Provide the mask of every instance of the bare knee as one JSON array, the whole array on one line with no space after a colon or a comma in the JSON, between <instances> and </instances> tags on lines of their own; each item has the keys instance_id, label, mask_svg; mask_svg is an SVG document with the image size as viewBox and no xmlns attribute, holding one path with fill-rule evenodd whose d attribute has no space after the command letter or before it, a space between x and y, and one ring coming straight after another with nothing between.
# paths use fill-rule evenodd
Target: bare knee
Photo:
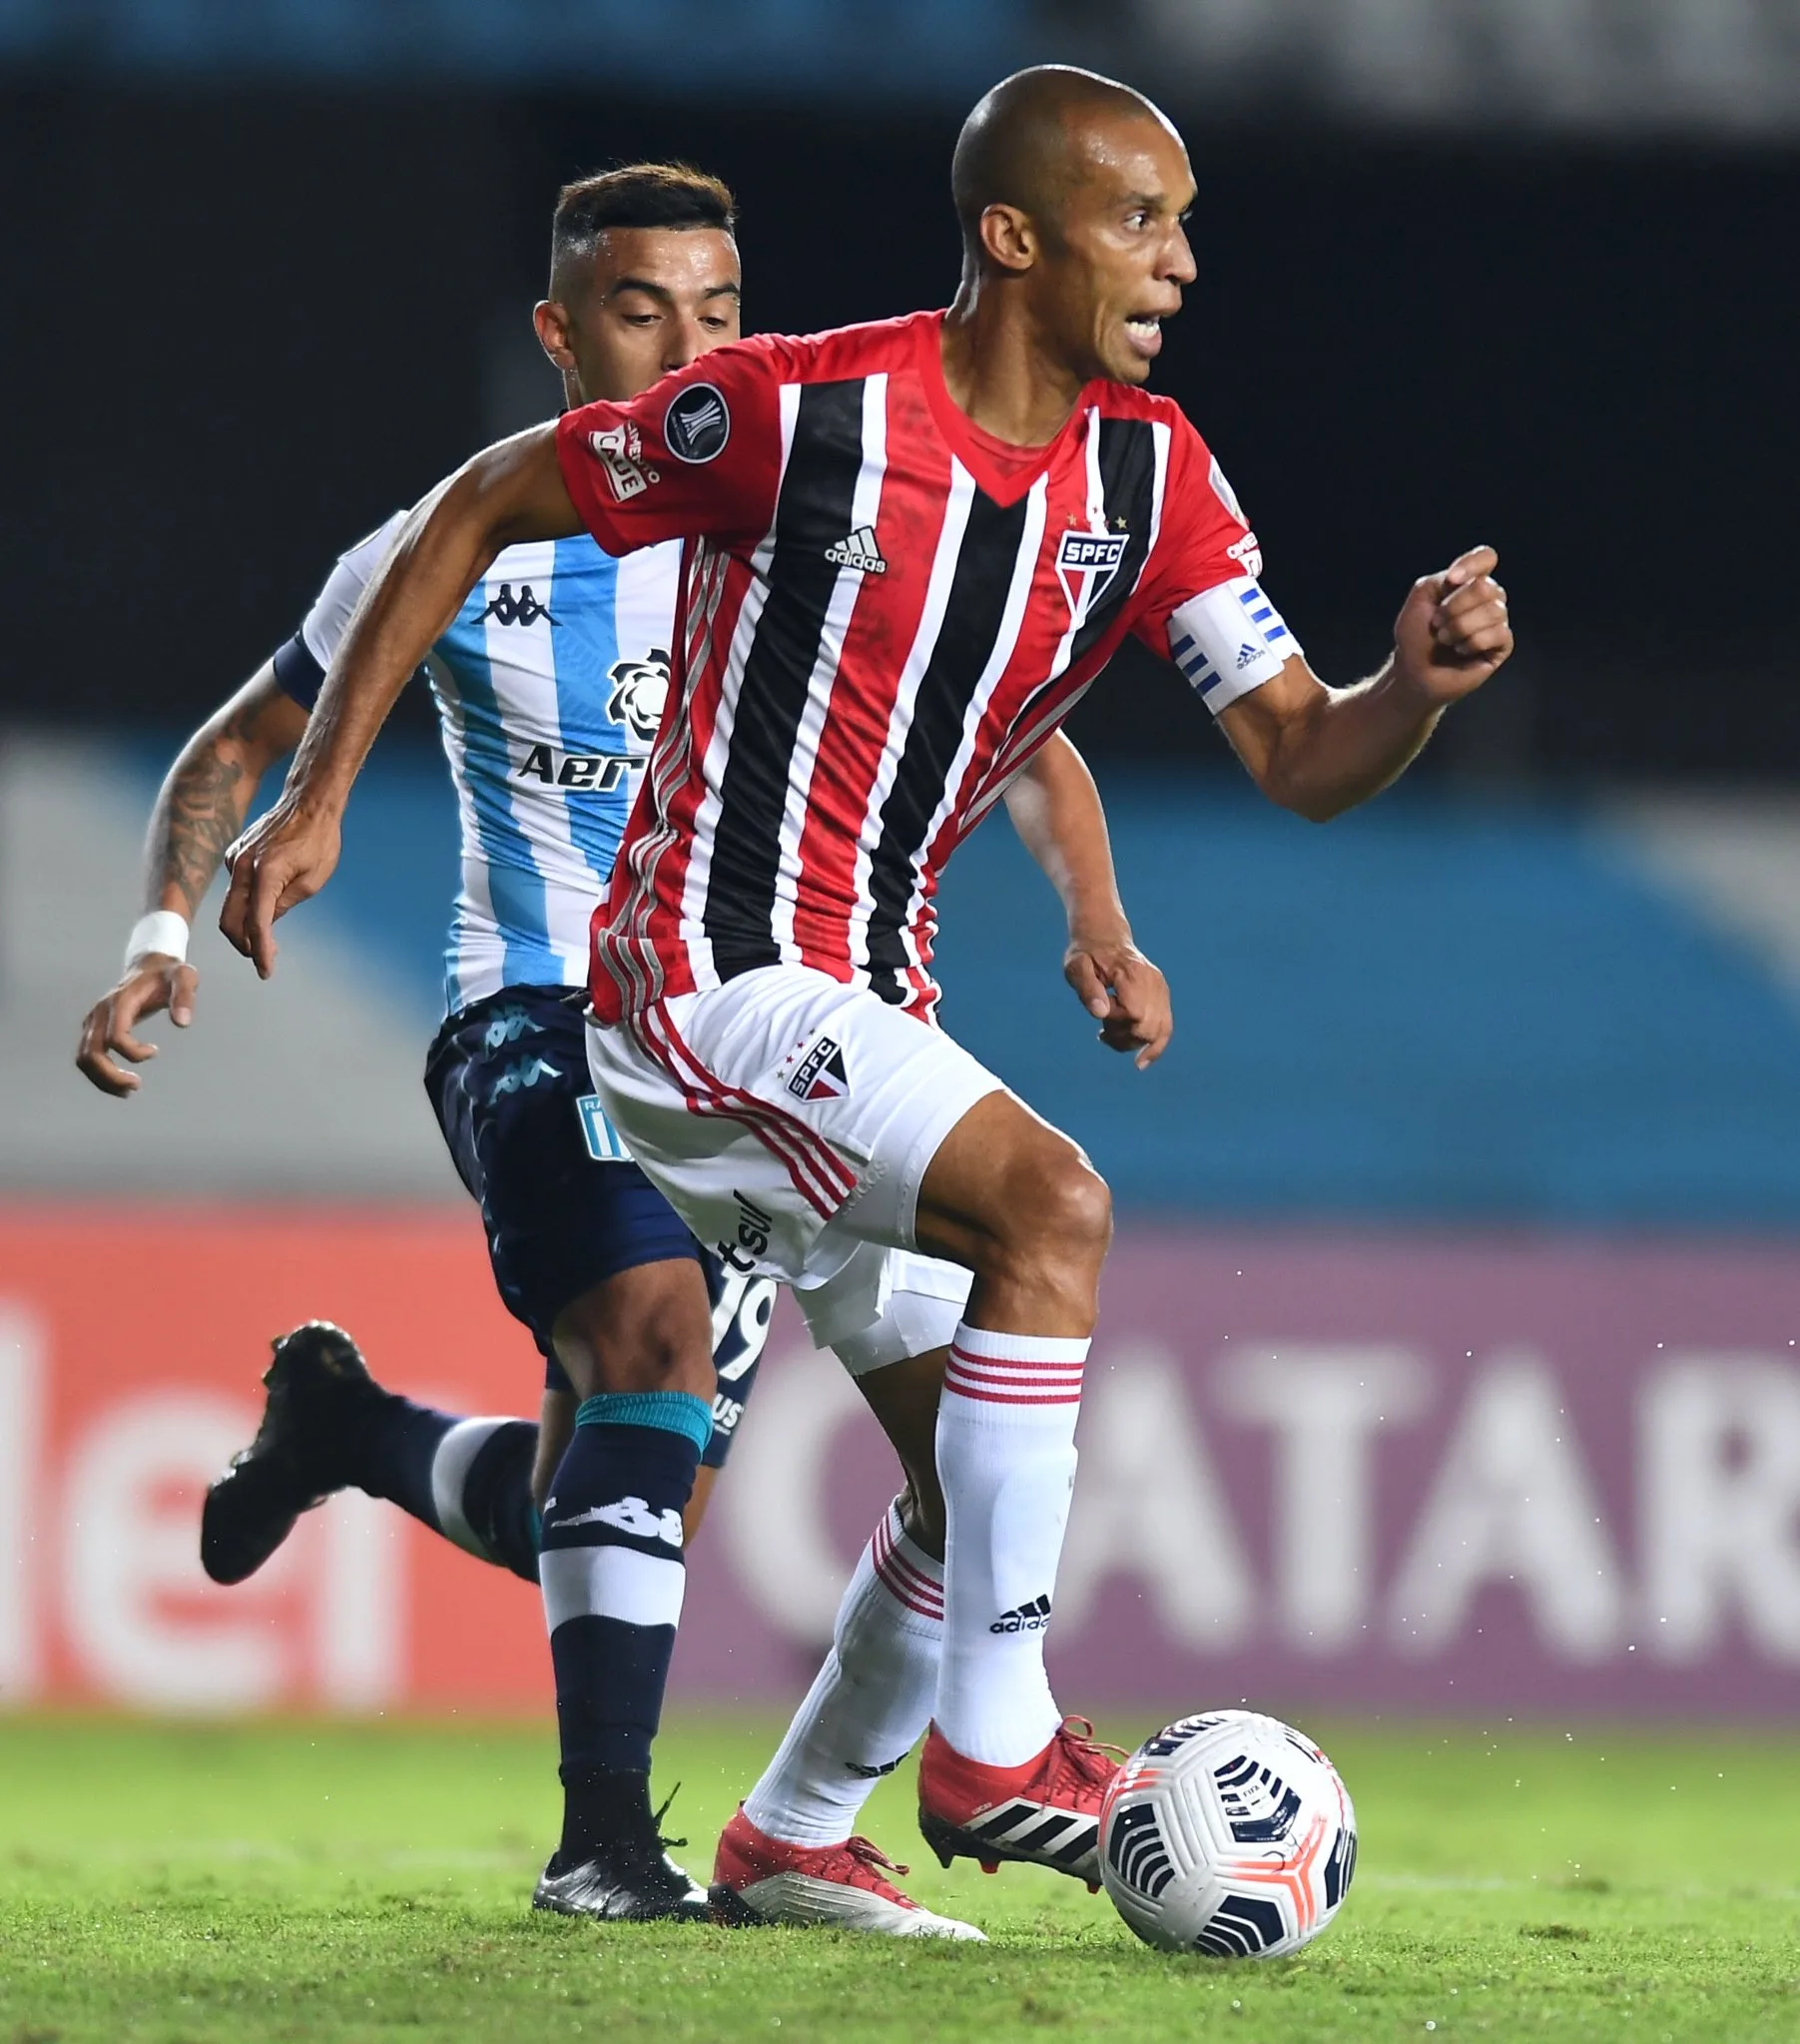
<instances>
[{"instance_id":1,"label":"bare knee","mask_svg":"<svg viewBox=\"0 0 1800 2044\"><path fill-rule=\"evenodd\" d=\"M1074 1145L1060 1139L1010 1173L1004 1215L995 1240L992 1274L1014 1283L1072 1297L1094 1293L1112 1234L1111 1196L1107 1185Z\"/></svg>"},{"instance_id":2,"label":"bare knee","mask_svg":"<svg viewBox=\"0 0 1800 2044\"><path fill-rule=\"evenodd\" d=\"M1112 1206L1110 1189L1081 1152L1068 1145L1054 1172L1037 1180L1034 1191L1037 1222L1043 1238L1058 1252L1090 1261L1096 1270L1105 1257L1112 1238Z\"/></svg>"},{"instance_id":3,"label":"bare knee","mask_svg":"<svg viewBox=\"0 0 1800 2044\"><path fill-rule=\"evenodd\" d=\"M971 1311L1004 1316L974 1323L1076 1337L1092 1329L1099 1275L1112 1235L1111 1199L1107 1187L1075 1144L1002 1092L978 1102L952 1130L927 1168L920 1190L916 1229L920 1246L974 1271Z\"/></svg>"},{"instance_id":4,"label":"bare knee","mask_svg":"<svg viewBox=\"0 0 1800 2044\"><path fill-rule=\"evenodd\" d=\"M552 1333L556 1354L581 1398L604 1392L677 1391L703 1398L710 1406L717 1387L712 1355L710 1303L698 1263L683 1260L642 1266L609 1279L570 1304L558 1317Z\"/></svg>"}]
</instances>

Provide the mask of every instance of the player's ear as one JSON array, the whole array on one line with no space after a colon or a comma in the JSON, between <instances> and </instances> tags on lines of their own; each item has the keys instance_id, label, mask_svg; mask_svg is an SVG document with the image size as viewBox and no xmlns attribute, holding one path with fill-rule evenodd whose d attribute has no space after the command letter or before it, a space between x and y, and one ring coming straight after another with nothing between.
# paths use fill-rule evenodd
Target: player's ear
<instances>
[{"instance_id":1,"label":"player's ear","mask_svg":"<svg viewBox=\"0 0 1800 2044\"><path fill-rule=\"evenodd\" d=\"M544 301L536 305L533 312L534 328L544 352L559 371L572 371L576 366L571 344L573 320L566 308L556 302Z\"/></svg>"},{"instance_id":2,"label":"player's ear","mask_svg":"<svg viewBox=\"0 0 1800 2044\"><path fill-rule=\"evenodd\" d=\"M1020 275L1032 267L1039 253L1039 238L1029 215L1019 208L997 203L987 207L980 217L979 230L982 247L989 262L999 269Z\"/></svg>"}]
</instances>

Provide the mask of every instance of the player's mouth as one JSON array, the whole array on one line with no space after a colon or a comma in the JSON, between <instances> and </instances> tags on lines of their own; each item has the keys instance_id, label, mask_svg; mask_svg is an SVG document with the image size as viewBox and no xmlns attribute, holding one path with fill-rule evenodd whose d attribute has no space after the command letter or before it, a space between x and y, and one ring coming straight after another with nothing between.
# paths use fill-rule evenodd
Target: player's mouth
<instances>
[{"instance_id":1,"label":"player's mouth","mask_svg":"<svg viewBox=\"0 0 1800 2044\"><path fill-rule=\"evenodd\" d=\"M1159 352L1162 344L1162 329L1160 316L1146 314L1127 317L1124 324L1127 341L1134 352L1145 361L1153 360Z\"/></svg>"}]
</instances>

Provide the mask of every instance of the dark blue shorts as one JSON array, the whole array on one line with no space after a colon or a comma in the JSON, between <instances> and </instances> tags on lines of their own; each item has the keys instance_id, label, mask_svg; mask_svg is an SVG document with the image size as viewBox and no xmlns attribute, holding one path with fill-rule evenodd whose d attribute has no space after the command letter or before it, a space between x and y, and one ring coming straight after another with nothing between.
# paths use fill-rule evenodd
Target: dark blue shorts
<instances>
[{"instance_id":1,"label":"dark blue shorts","mask_svg":"<svg viewBox=\"0 0 1800 2044\"><path fill-rule=\"evenodd\" d=\"M563 1309L593 1287L629 1268L670 1258L699 1257L714 1304L715 1360L720 1373L714 1432L704 1463L722 1465L756 1374L773 1309L775 1285L728 1270L696 1240L635 1163L618 1160L617 1145L594 1096L587 1069L583 994L578 990L529 986L508 988L447 1018L428 1051L424 1082L460 1177L481 1208L495 1282L507 1309L530 1330L545 1360L546 1389L572 1389L553 1351L551 1331Z\"/></svg>"}]
</instances>

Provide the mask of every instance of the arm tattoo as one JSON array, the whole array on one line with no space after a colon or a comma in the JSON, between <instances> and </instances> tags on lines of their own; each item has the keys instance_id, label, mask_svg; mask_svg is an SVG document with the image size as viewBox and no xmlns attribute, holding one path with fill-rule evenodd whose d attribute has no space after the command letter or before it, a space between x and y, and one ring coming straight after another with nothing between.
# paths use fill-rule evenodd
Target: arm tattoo
<instances>
[{"instance_id":1,"label":"arm tattoo","mask_svg":"<svg viewBox=\"0 0 1800 2044\"><path fill-rule=\"evenodd\" d=\"M253 705L236 712L219 732L206 734L177 760L159 796L150 827L149 863L155 900L171 887L179 892L192 921L223 861L226 850L241 831L256 783L237 754L237 748L253 738L259 712Z\"/></svg>"}]
</instances>

